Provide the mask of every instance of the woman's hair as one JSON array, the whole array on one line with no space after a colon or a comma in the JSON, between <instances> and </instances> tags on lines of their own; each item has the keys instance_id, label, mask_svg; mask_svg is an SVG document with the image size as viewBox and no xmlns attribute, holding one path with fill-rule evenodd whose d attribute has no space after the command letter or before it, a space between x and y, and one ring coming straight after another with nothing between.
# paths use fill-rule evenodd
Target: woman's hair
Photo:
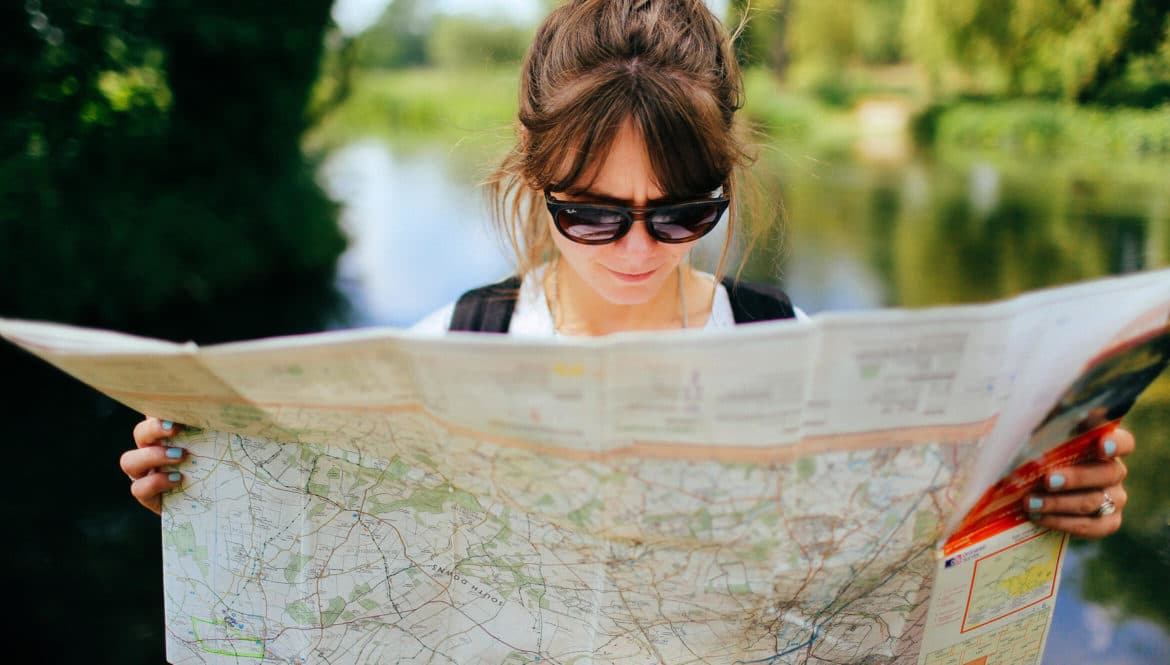
<instances>
[{"instance_id":1,"label":"woman's hair","mask_svg":"<svg viewBox=\"0 0 1170 665\"><path fill-rule=\"evenodd\" d=\"M728 32L701 0L572 0L556 8L540 26L521 67L517 142L486 182L496 227L514 250L521 275L550 259L554 252L543 204L543 190L570 191L587 189L624 122L629 121L644 140L659 188L672 197L704 196L721 186L733 202L727 237L716 272L721 273L736 220L737 187L750 160L736 116L743 99L742 79Z\"/></svg>"}]
</instances>

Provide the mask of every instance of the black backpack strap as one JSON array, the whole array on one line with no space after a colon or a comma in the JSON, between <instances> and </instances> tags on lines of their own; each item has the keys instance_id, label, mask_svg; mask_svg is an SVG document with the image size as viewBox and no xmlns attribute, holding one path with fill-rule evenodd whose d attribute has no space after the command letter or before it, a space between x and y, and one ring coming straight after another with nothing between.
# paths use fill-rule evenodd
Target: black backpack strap
<instances>
[{"instance_id":1,"label":"black backpack strap","mask_svg":"<svg viewBox=\"0 0 1170 665\"><path fill-rule=\"evenodd\" d=\"M769 285L736 281L731 277L725 277L722 282L728 294L736 324L740 324L770 320L795 318L795 311L787 295L777 287Z\"/></svg>"},{"instance_id":2,"label":"black backpack strap","mask_svg":"<svg viewBox=\"0 0 1170 665\"><path fill-rule=\"evenodd\" d=\"M477 288L464 293L456 302L449 330L458 331L508 333L521 282L519 277L514 276L494 284ZM722 282L728 293L735 321L739 324L770 320L795 318L795 311L787 295L778 287L756 283L738 282L730 277L725 277Z\"/></svg>"},{"instance_id":3,"label":"black backpack strap","mask_svg":"<svg viewBox=\"0 0 1170 665\"><path fill-rule=\"evenodd\" d=\"M465 293L457 300L449 327L449 331L457 331L507 333L515 306L521 282L520 277L514 276L497 283L471 290Z\"/></svg>"}]
</instances>

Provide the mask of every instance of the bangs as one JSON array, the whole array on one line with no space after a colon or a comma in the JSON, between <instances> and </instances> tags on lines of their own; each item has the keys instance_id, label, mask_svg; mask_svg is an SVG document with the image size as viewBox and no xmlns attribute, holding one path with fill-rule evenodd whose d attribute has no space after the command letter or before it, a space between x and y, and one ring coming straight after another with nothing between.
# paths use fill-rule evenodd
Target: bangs
<instances>
[{"instance_id":1,"label":"bangs","mask_svg":"<svg viewBox=\"0 0 1170 665\"><path fill-rule=\"evenodd\" d=\"M669 194L681 197L705 195L727 184L735 165L734 145L725 140L729 129L725 124L717 101L704 91L704 87L672 78L645 80L633 118L644 140L651 164L660 188Z\"/></svg>"},{"instance_id":2,"label":"bangs","mask_svg":"<svg viewBox=\"0 0 1170 665\"><path fill-rule=\"evenodd\" d=\"M716 100L699 85L672 77L642 77L635 62L586 74L563 89L561 98L567 108L557 109L554 103L549 110L559 119L542 133L530 148L530 164L537 189L579 193L591 187L624 123L630 122L643 140L654 175L655 185L670 197L684 198L705 195L726 184L735 165L734 147L728 145L724 117Z\"/></svg>"}]
</instances>

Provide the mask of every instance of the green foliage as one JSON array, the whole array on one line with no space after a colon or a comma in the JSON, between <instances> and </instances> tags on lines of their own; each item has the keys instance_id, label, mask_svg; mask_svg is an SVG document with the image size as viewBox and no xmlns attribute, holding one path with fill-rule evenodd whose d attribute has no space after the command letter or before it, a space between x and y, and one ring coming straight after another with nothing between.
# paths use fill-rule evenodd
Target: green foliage
<instances>
[{"instance_id":1,"label":"green foliage","mask_svg":"<svg viewBox=\"0 0 1170 665\"><path fill-rule=\"evenodd\" d=\"M811 90L826 102L843 107L849 103L847 64L860 54L855 17L847 0L794 0L794 11L790 24L793 79L798 86Z\"/></svg>"},{"instance_id":2,"label":"green foliage","mask_svg":"<svg viewBox=\"0 0 1170 665\"><path fill-rule=\"evenodd\" d=\"M372 135L395 138L406 135L441 136L451 141L463 141L471 136L481 138L489 144L512 139L511 126L517 112L518 96L518 68L448 70L427 68L387 71L361 71L354 74L353 93L341 105L327 115L306 137L307 148L315 153L358 137Z\"/></svg>"},{"instance_id":3,"label":"green foliage","mask_svg":"<svg viewBox=\"0 0 1170 665\"><path fill-rule=\"evenodd\" d=\"M754 127L765 134L760 140L771 145L801 146L819 152L839 152L848 148L856 136L856 128L849 114L817 97L786 90L768 69L754 68L745 71L745 115Z\"/></svg>"},{"instance_id":4,"label":"green foliage","mask_svg":"<svg viewBox=\"0 0 1170 665\"><path fill-rule=\"evenodd\" d=\"M434 27L434 17L423 0L393 0L373 26L368 28L355 38L353 65L362 68L400 68L427 64L427 40Z\"/></svg>"},{"instance_id":5,"label":"green foliage","mask_svg":"<svg viewBox=\"0 0 1170 665\"><path fill-rule=\"evenodd\" d=\"M766 66L783 75L788 63L787 26L790 18L791 0L732 0L726 22L730 31L742 28L735 43L736 53L741 66L748 67Z\"/></svg>"},{"instance_id":6,"label":"green foliage","mask_svg":"<svg viewBox=\"0 0 1170 665\"><path fill-rule=\"evenodd\" d=\"M1143 39L1140 50L1135 49L1126 60L1122 75L1105 81L1094 91L1093 102L1104 105L1129 105L1149 108L1170 102L1170 16L1163 18L1165 26L1162 36L1150 31L1155 37ZM1156 26L1156 21L1150 22Z\"/></svg>"},{"instance_id":7,"label":"green foliage","mask_svg":"<svg viewBox=\"0 0 1170 665\"><path fill-rule=\"evenodd\" d=\"M793 64L804 70L801 76L813 80L839 72L848 63L887 64L899 61L902 48L898 32L904 0L867 0L861 3L850 0L732 0L727 24L733 29L738 26L746 12L748 19L737 45L741 63L750 66L768 66L784 75L789 64Z\"/></svg>"},{"instance_id":8,"label":"green foliage","mask_svg":"<svg viewBox=\"0 0 1170 665\"><path fill-rule=\"evenodd\" d=\"M816 130L818 118L823 110L817 101L807 96L784 92L773 80L769 71L765 69L756 68L745 71L745 113L761 130L774 137L797 141L806 140Z\"/></svg>"},{"instance_id":9,"label":"green foliage","mask_svg":"<svg viewBox=\"0 0 1170 665\"><path fill-rule=\"evenodd\" d=\"M736 47L742 64L771 67L783 80L836 106L847 107L866 92L868 71L876 67L911 62L925 72L928 95L943 101L957 95L1058 98L1083 103L1155 107L1170 100L1170 0L753 0L732 0L728 24L735 27L746 13L749 19Z\"/></svg>"},{"instance_id":10,"label":"green foliage","mask_svg":"<svg viewBox=\"0 0 1170 665\"><path fill-rule=\"evenodd\" d=\"M908 157L912 144L902 133L902 124L909 118L912 106L903 93L898 93L889 80L856 80L853 87L842 90L848 99L867 96L863 103L855 106L836 103L815 92L801 91L777 79L768 69L756 68L745 71L746 102L743 113L753 128L762 133L754 138L765 150L793 156L798 154L823 159L838 157L846 158L860 151L874 154L873 150L892 151L900 160Z\"/></svg>"},{"instance_id":11,"label":"green foliage","mask_svg":"<svg viewBox=\"0 0 1170 665\"><path fill-rule=\"evenodd\" d=\"M1092 100L1114 81L1125 77L1131 56L1153 51L1170 11L1170 3L1156 0L908 0L902 29L908 54L928 71L936 92L974 91L1011 96L1024 95L1054 97L1079 101Z\"/></svg>"},{"instance_id":12,"label":"green foliage","mask_svg":"<svg viewBox=\"0 0 1170 665\"><path fill-rule=\"evenodd\" d=\"M945 104L933 103L925 106L914 113L909 121L909 129L910 135L916 145L928 146L933 144L938 134L938 123L949 107Z\"/></svg>"},{"instance_id":13,"label":"green foliage","mask_svg":"<svg viewBox=\"0 0 1170 665\"><path fill-rule=\"evenodd\" d=\"M821 66L838 69L858 53L859 48L855 21L848 0L796 0L791 27L791 40L794 59L803 64L815 63Z\"/></svg>"},{"instance_id":14,"label":"green foliage","mask_svg":"<svg viewBox=\"0 0 1170 665\"><path fill-rule=\"evenodd\" d=\"M507 22L494 21L468 16L440 16L427 43L428 62L443 68L496 67L503 65L518 65L522 59L532 38L532 31Z\"/></svg>"},{"instance_id":15,"label":"green foliage","mask_svg":"<svg viewBox=\"0 0 1170 665\"><path fill-rule=\"evenodd\" d=\"M906 0L870 0L861 4L854 11L856 15L855 22L856 39L861 61L868 64L892 64L902 60L904 47L901 39L900 28Z\"/></svg>"},{"instance_id":16,"label":"green foliage","mask_svg":"<svg viewBox=\"0 0 1170 665\"><path fill-rule=\"evenodd\" d=\"M203 301L247 283L300 273L329 273L344 243L334 218L334 207L318 188L297 144L307 122L302 111L316 71L330 3L324 0L276 8L255 0L220 7L184 0L161 3L88 0L50 8L32 0L0 8L0 32L6 44L0 63L6 87L1 105L7 120L0 129L0 186L5 204L0 210L0 309L4 314L65 320L112 320L130 313L152 312L172 300Z\"/></svg>"},{"instance_id":17,"label":"green foliage","mask_svg":"<svg viewBox=\"0 0 1170 665\"><path fill-rule=\"evenodd\" d=\"M930 111L933 136L929 138L938 146L1039 156L1083 156L1137 159L1170 157L1170 106L1151 110L1129 109L1099 110L1054 102L1021 100L991 104L961 103L944 110L935 108Z\"/></svg>"},{"instance_id":18,"label":"green foliage","mask_svg":"<svg viewBox=\"0 0 1170 665\"><path fill-rule=\"evenodd\" d=\"M376 23L354 39L352 66L361 69L398 69L427 66L452 67L514 65L520 62L531 40L532 30L506 21L486 19L470 15L446 15L438 13L424 0L393 0Z\"/></svg>"}]
</instances>

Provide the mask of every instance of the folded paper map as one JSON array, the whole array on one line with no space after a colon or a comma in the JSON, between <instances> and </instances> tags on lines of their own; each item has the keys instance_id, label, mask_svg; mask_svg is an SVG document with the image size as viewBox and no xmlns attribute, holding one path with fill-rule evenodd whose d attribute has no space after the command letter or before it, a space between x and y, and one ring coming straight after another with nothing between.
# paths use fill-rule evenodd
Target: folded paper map
<instances>
[{"instance_id":1,"label":"folded paper map","mask_svg":"<svg viewBox=\"0 0 1170 665\"><path fill-rule=\"evenodd\" d=\"M1032 525L1018 509L1045 470L1086 457L1167 362L1170 270L1074 284L982 305L826 314L723 330L629 333L602 338L529 339L468 333L429 338L398 329L361 329L202 347L45 323L0 319L1 335L135 410L186 425L177 443L189 450L182 489L165 497L162 527L168 660L174 663L558 663L896 663L936 665L1039 664L1054 606L1067 537Z\"/></svg>"}]
</instances>

